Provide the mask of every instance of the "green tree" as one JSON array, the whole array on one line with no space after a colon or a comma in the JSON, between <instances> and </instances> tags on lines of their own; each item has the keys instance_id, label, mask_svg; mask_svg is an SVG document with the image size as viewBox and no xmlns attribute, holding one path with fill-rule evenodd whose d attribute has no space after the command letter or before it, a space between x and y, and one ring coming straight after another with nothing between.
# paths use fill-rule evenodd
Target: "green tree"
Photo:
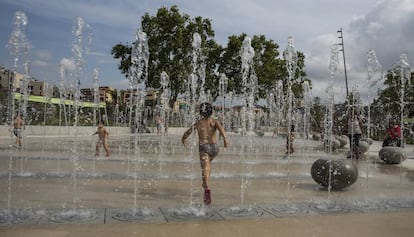
<instances>
[{"instance_id":1,"label":"green tree","mask_svg":"<svg viewBox=\"0 0 414 237\"><path fill-rule=\"evenodd\" d=\"M391 116L396 118L400 117L401 111L401 77L399 73L397 68L395 68L387 72L386 79L383 84L387 87L381 91L376 99L374 100L373 105L380 112L385 112ZM414 81L413 72L411 75L410 82L406 80L404 87L404 95L403 99L405 104L405 114L412 114L413 108L410 102L414 99L414 91L412 87Z\"/></svg>"},{"instance_id":2,"label":"green tree","mask_svg":"<svg viewBox=\"0 0 414 237\"><path fill-rule=\"evenodd\" d=\"M313 105L310 112L311 112L311 130L317 132L323 132L323 122L325 114L325 107L321 102L321 101L320 97L315 97L313 103Z\"/></svg>"},{"instance_id":3,"label":"green tree","mask_svg":"<svg viewBox=\"0 0 414 237\"><path fill-rule=\"evenodd\" d=\"M224 73L229 80L227 90L240 94L243 87L242 83L240 50L246 34L228 36L228 41L225 49L216 43L210 20L199 17L192 19L186 14L181 14L176 5L169 8L161 7L153 17L147 12L142 18L142 30L147 34L150 53L147 85L156 88L160 87L160 75L163 70L170 76L170 87L172 95L171 102L175 101L178 94L184 92L189 74L192 72L191 63L192 42L194 33L199 33L202 40L201 48L204 57L202 60L205 66L205 89L210 90L214 99L218 95L219 73ZM274 89L278 80L282 80L286 86L288 78L285 61L278 51L279 45L262 35L254 35L251 44L255 51L254 64L254 70L258 78L258 98L265 98L269 90ZM297 52L298 58L297 67L293 78L292 89L297 98L303 98L303 93L302 81L306 80L305 65L305 57L303 53ZM120 61L119 68L124 75L128 76L131 55L131 45L119 43L112 48L112 55ZM285 85L285 94L287 89Z\"/></svg>"},{"instance_id":4,"label":"green tree","mask_svg":"<svg viewBox=\"0 0 414 237\"><path fill-rule=\"evenodd\" d=\"M258 93L260 98L264 98L266 95L269 88L274 88L277 79L275 76L282 70L283 65L278 58L279 56L278 48L279 48L278 44L274 43L273 40L267 40L263 34L259 36L253 36L252 42L252 46L255 50L255 56L254 61L255 69L258 79L258 86L259 84Z\"/></svg>"},{"instance_id":5,"label":"green tree","mask_svg":"<svg viewBox=\"0 0 414 237\"><path fill-rule=\"evenodd\" d=\"M282 80L284 85L287 84L288 77L285 60L280 57L279 49L279 45L272 40L266 39L265 35L255 35L252 39L251 44L255 51L254 64L254 69L258 78L258 98L265 98L268 91L276 86L278 80ZM225 73L229 79L228 88L229 91L235 91L236 93L240 93L243 87L242 83L240 50L244 39L247 35L244 33L238 36L234 35L228 37L228 41L227 46L224 50L223 55L220 61L219 70L221 73ZM303 80L306 80L306 72L304 71L305 63L305 57L303 53L297 51L298 57L297 68L293 79L292 90L297 98L303 98L303 89L302 84ZM287 88L285 87L285 94Z\"/></svg>"},{"instance_id":6,"label":"green tree","mask_svg":"<svg viewBox=\"0 0 414 237\"><path fill-rule=\"evenodd\" d=\"M379 97L374 102L376 105L377 103L381 104L381 106L376 108L382 110L381 113L390 115L393 117L399 117L400 111L401 111L400 102L401 95L400 91L401 87L401 83L400 76L394 72L392 71L388 71L386 76L386 80L384 82L384 86L385 84L386 88L380 92Z\"/></svg>"},{"instance_id":7,"label":"green tree","mask_svg":"<svg viewBox=\"0 0 414 237\"><path fill-rule=\"evenodd\" d=\"M304 70L305 66L305 56L302 52L298 51L297 52L298 59L297 64L297 68L295 72L295 77L294 75L292 86L292 90L296 98L303 98L303 93L304 93L302 84L305 80L308 81L310 86L312 85L311 81L310 80L306 78L307 74ZM285 71L286 79L287 77L286 66L285 68L284 66Z\"/></svg>"},{"instance_id":8,"label":"green tree","mask_svg":"<svg viewBox=\"0 0 414 237\"><path fill-rule=\"evenodd\" d=\"M125 75L125 77L128 77L129 68L131 64L131 54L132 46L127 43L125 45L121 43L119 43L112 47L111 53L113 56L115 58L119 60L119 63L118 68L121 72L121 73Z\"/></svg>"},{"instance_id":9,"label":"green tree","mask_svg":"<svg viewBox=\"0 0 414 237\"><path fill-rule=\"evenodd\" d=\"M374 132L380 133L384 131L388 123L387 118L393 118L400 122L401 116L401 82L401 75L400 70L397 66L387 72L385 81L384 82L385 88L378 93L378 97L374 99L371 105L371 123L372 123ZM411 103L414 99L414 90L412 86L414 82L414 74L411 72L410 80L405 81L404 88L404 94L403 98L404 104L404 117L410 116L414 116L414 105Z\"/></svg>"},{"instance_id":10,"label":"green tree","mask_svg":"<svg viewBox=\"0 0 414 237\"><path fill-rule=\"evenodd\" d=\"M219 73L223 73L227 76L228 80L228 91L233 91L237 94L241 94L243 86L242 84L241 65L240 51L243 41L246 36L244 33L238 36L234 35L228 37L228 40L226 48L224 48L223 53L220 59L219 64Z\"/></svg>"},{"instance_id":11,"label":"green tree","mask_svg":"<svg viewBox=\"0 0 414 237\"><path fill-rule=\"evenodd\" d=\"M178 94L184 92L185 88L185 83L191 71L191 58L193 34L196 33L200 34L202 41L202 51L205 57L206 73L206 85L207 89L213 90L217 83L211 82L216 79L214 75L218 57L221 53L221 48L214 40L214 32L211 26L210 20L199 17L192 19L186 14L181 14L177 6L173 6L169 9L163 7L158 10L156 16L151 16L148 12L143 16L141 21L142 31L147 34L150 55L149 62L147 86L156 88L160 87L160 75L164 70L169 76L172 95L171 102L175 101ZM131 45L119 43L112 48L112 55L116 58L120 60L119 68L124 75L128 77L128 71L130 64Z\"/></svg>"}]
</instances>

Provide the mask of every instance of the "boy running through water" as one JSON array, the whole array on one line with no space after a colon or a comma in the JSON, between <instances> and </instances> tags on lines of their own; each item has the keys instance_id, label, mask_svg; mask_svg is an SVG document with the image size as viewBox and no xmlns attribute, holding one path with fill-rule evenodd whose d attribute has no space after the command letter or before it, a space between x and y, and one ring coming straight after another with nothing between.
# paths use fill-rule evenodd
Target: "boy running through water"
<instances>
[{"instance_id":1,"label":"boy running through water","mask_svg":"<svg viewBox=\"0 0 414 237\"><path fill-rule=\"evenodd\" d=\"M216 135L216 131L218 130L221 137L223 137L224 147L227 147L228 143L224 129L220 123L216 120L210 117L212 113L212 105L209 103L202 103L200 106L200 114L202 118L198 120L183 134L182 138L182 142L185 147L186 143L186 140L193 130L197 130L199 141L199 156L201 165L202 173L202 179L204 191L204 203L208 206L211 202L211 192L209 187L209 183L211 171L211 162L217 155L219 151Z\"/></svg>"},{"instance_id":2,"label":"boy running through water","mask_svg":"<svg viewBox=\"0 0 414 237\"><path fill-rule=\"evenodd\" d=\"M109 135L109 133L107 129L105 128L103 120L100 120L98 126L97 131L92 135L98 134L99 139L97 143L96 142L96 147L95 156L99 156L99 149L101 144L102 144L106 153L106 155L104 156L108 157L110 156L110 152L109 152L107 139Z\"/></svg>"}]
</instances>

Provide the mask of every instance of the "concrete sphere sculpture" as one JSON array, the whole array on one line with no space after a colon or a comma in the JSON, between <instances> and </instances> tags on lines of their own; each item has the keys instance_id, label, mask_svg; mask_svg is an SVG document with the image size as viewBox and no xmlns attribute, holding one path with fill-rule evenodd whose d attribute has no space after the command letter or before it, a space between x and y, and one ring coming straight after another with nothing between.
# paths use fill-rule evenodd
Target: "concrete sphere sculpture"
<instances>
[{"instance_id":1,"label":"concrete sphere sculpture","mask_svg":"<svg viewBox=\"0 0 414 237\"><path fill-rule=\"evenodd\" d=\"M358 172L357 168L351 161L347 159L331 160L321 159L317 159L313 164L311 168L311 175L315 182L324 187L330 188L333 190L340 190L345 188L355 183L358 177Z\"/></svg>"},{"instance_id":2,"label":"concrete sphere sculpture","mask_svg":"<svg viewBox=\"0 0 414 237\"><path fill-rule=\"evenodd\" d=\"M379 156L382 161L387 164L398 164L406 160L407 156L403 149L401 147L385 146L379 152Z\"/></svg>"},{"instance_id":3,"label":"concrete sphere sculpture","mask_svg":"<svg viewBox=\"0 0 414 237\"><path fill-rule=\"evenodd\" d=\"M370 147L370 146L369 142L364 140L363 142L362 139L359 143L360 152L363 154L368 152Z\"/></svg>"},{"instance_id":4,"label":"concrete sphere sculpture","mask_svg":"<svg viewBox=\"0 0 414 237\"><path fill-rule=\"evenodd\" d=\"M321 140L321 138L320 134L313 134L312 139L313 137L313 140L317 141Z\"/></svg>"},{"instance_id":5,"label":"concrete sphere sculpture","mask_svg":"<svg viewBox=\"0 0 414 237\"><path fill-rule=\"evenodd\" d=\"M254 131L256 135L260 137L264 136L264 132L259 130L256 130Z\"/></svg>"},{"instance_id":6,"label":"concrete sphere sculpture","mask_svg":"<svg viewBox=\"0 0 414 237\"><path fill-rule=\"evenodd\" d=\"M341 147L341 143L337 138L333 138L331 142L331 143L333 150L335 150Z\"/></svg>"},{"instance_id":7,"label":"concrete sphere sculpture","mask_svg":"<svg viewBox=\"0 0 414 237\"><path fill-rule=\"evenodd\" d=\"M370 145L374 144L373 143L373 139L371 138L363 137L365 138L361 138L361 141L365 141Z\"/></svg>"},{"instance_id":8,"label":"concrete sphere sculpture","mask_svg":"<svg viewBox=\"0 0 414 237\"><path fill-rule=\"evenodd\" d=\"M344 148L348 143L349 138L345 135L340 135L342 136L337 136L336 138L340 143L340 148Z\"/></svg>"},{"instance_id":9,"label":"concrete sphere sculpture","mask_svg":"<svg viewBox=\"0 0 414 237\"><path fill-rule=\"evenodd\" d=\"M324 141L324 145L327 150L330 148L329 145L330 147L331 145L331 149L334 151L340 147L340 141L334 137L333 136L331 140L329 144L329 140L325 139Z\"/></svg>"}]
</instances>

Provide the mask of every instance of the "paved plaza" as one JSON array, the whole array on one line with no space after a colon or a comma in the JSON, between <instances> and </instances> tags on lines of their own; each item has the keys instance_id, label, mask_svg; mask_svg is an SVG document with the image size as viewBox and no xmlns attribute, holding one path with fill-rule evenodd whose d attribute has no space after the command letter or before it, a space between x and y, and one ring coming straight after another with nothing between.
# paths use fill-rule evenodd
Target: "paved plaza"
<instances>
[{"instance_id":1,"label":"paved plaza","mask_svg":"<svg viewBox=\"0 0 414 237\"><path fill-rule=\"evenodd\" d=\"M0 236L232 236L345 236L398 236L412 236L414 226L410 223L414 216L414 161L413 156L414 146L408 145L404 147L409 159L398 165L385 165L378 157L381 142L374 142L362 159L353 161L357 165L359 177L356 183L341 191L329 191L314 182L309 172L314 161L320 158L333 159L342 159L346 157L347 147L341 148L328 155L324 150L322 141L300 138L295 141L296 152L285 158L285 141L284 137L272 138L269 133L262 136L244 136L229 133L230 147L222 150L213 163L211 187L213 201L210 206L203 206L198 153L195 145L184 148L180 143L180 132L163 136L152 134L143 134L136 137L129 134L112 132L110 138L111 157L94 157L94 145L97 138L86 134L76 136L26 135L22 149L10 147L14 140L8 136L0 136L0 188L5 191L0 196Z\"/></svg>"}]
</instances>

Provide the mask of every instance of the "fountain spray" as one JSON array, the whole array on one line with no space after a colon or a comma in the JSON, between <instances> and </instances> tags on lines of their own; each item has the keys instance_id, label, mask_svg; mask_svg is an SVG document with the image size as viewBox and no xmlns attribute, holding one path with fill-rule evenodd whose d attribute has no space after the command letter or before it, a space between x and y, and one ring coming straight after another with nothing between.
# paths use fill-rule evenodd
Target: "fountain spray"
<instances>
[{"instance_id":1,"label":"fountain spray","mask_svg":"<svg viewBox=\"0 0 414 237\"><path fill-rule=\"evenodd\" d=\"M287 166L288 167L287 174L288 179L287 182L287 194L289 200L290 182L290 166L289 161L290 163L291 148L290 150L292 139L288 139L294 131L290 130L293 124L292 122L293 116L292 112L293 108L293 103L294 95L292 91L292 85L294 78L297 66L297 62L298 58L297 53L294 47L294 41L293 37L289 36L288 41L287 47L283 53L284 59L285 59L286 67L288 73L287 88L287 97L288 95L287 102L287 127L286 136L288 136L287 143L287 154L286 158L288 163Z\"/></svg>"},{"instance_id":2,"label":"fountain spray","mask_svg":"<svg viewBox=\"0 0 414 237\"><path fill-rule=\"evenodd\" d=\"M168 75L164 70L161 74L161 80L160 82L162 91L160 97L160 109L159 113L160 119L160 124L156 126L160 126L160 141L159 146L160 150L160 154L158 160L159 162L160 172L161 177L163 172L162 170L163 160L165 156L165 144L166 126L168 126L169 102L171 94L171 92L169 86L169 77Z\"/></svg>"},{"instance_id":3,"label":"fountain spray","mask_svg":"<svg viewBox=\"0 0 414 237\"><path fill-rule=\"evenodd\" d=\"M368 86L371 91L376 86L379 81L383 79L383 70L381 65L378 61L374 50L370 49L367 53L367 82ZM372 101L371 95L369 93L368 98L368 123L367 134L368 138L370 138L371 126L371 122L370 109Z\"/></svg>"},{"instance_id":4,"label":"fountain spray","mask_svg":"<svg viewBox=\"0 0 414 237\"><path fill-rule=\"evenodd\" d=\"M19 100L19 116L22 112L24 120L26 117L26 113L28 93L27 87L28 80L29 66L28 55L29 43L26 37L28 22L28 18L24 12L19 11L15 13L12 33L7 46L10 50L10 54L13 58L13 65L14 77L9 79L9 88L7 112L7 117L6 121L8 125L13 122L15 113L15 95L17 84L15 75L19 69L19 60L23 60L24 74L23 79L20 86L23 92L23 104L21 96ZM10 149L8 173L9 173L8 177L7 216L10 224L15 217L11 211L12 187L13 159L13 154L12 149Z\"/></svg>"},{"instance_id":5,"label":"fountain spray","mask_svg":"<svg viewBox=\"0 0 414 237\"><path fill-rule=\"evenodd\" d=\"M326 101L325 124L324 138L325 150L330 154L332 153L332 149L333 143L332 145L333 135L333 124L334 102L334 82L335 74L338 69L339 61L338 54L339 56L339 49L337 44L333 44L331 47L330 56L330 62L329 66L330 76L329 84L326 90L328 97ZM329 161L329 172L328 183L329 183L328 190L329 194L332 188L331 185L331 175L332 165Z\"/></svg>"},{"instance_id":6,"label":"fountain spray","mask_svg":"<svg viewBox=\"0 0 414 237\"><path fill-rule=\"evenodd\" d=\"M404 127L404 108L406 103L405 100L405 87L406 85L410 86L411 76L411 71L409 62L406 54L402 54L398 63L398 67L400 71L400 86L401 84L400 91L400 107L401 105L400 114L401 137L401 146L404 147L404 133L403 135Z\"/></svg>"},{"instance_id":7,"label":"fountain spray","mask_svg":"<svg viewBox=\"0 0 414 237\"><path fill-rule=\"evenodd\" d=\"M78 17L75 23L73 28L74 40L72 45L73 61L75 67L71 79L71 89L74 96L74 116L73 127L74 140L72 152L73 170L72 179L73 177L73 188L74 192L73 199L73 206L74 210L76 212L78 195L77 194L77 172L82 168L79 162L78 141L77 133L79 117L80 97L80 87L81 81L83 77L84 68L86 64L86 56L88 55L91 42L92 41L90 28L88 24L86 24L82 18ZM85 33L90 33L87 41L84 40Z\"/></svg>"},{"instance_id":8,"label":"fountain spray","mask_svg":"<svg viewBox=\"0 0 414 237\"><path fill-rule=\"evenodd\" d=\"M253 149L253 142L252 136L254 128L254 105L256 93L257 83L257 77L254 70L253 63L253 59L255 54L254 49L251 45L251 40L248 36L243 41L240 53L242 66L241 64L243 92L242 99L243 97L245 101L245 106L242 111L242 123L243 131L246 131L249 138L249 146L247 147L248 153L248 157L251 157L251 153ZM242 175L241 180L241 196L240 207L243 208L244 204L244 191L248 184L247 178ZM246 119L246 112L247 114L247 122ZM246 122L247 124L247 131L246 128Z\"/></svg>"},{"instance_id":9,"label":"fountain spray","mask_svg":"<svg viewBox=\"0 0 414 237\"><path fill-rule=\"evenodd\" d=\"M138 182L137 178L138 174L138 169L142 160L140 149L138 144L139 138L138 134L140 133L141 127L145 121L143 111L146 93L146 85L148 74L148 69L149 53L148 42L146 33L141 31L142 30L137 30L136 35L136 41L134 42L131 54L131 64L129 76L129 81L131 86L134 90L133 98L135 99L135 112L134 129L135 127L134 136L134 144L135 166L134 185L135 183L134 192L134 213L136 213L138 204L137 205L138 191Z\"/></svg>"},{"instance_id":10,"label":"fountain spray","mask_svg":"<svg viewBox=\"0 0 414 237\"><path fill-rule=\"evenodd\" d=\"M383 70L381 65L378 61L374 50L370 49L367 53L367 80L368 88L372 91L374 90L372 90L377 84L377 83L383 79ZM370 94L368 94L368 103L367 136L369 139L371 136L371 107L372 99ZM368 185L369 169L370 165L368 160L367 159L366 170L366 194L365 205L368 205Z\"/></svg>"},{"instance_id":11,"label":"fountain spray","mask_svg":"<svg viewBox=\"0 0 414 237\"><path fill-rule=\"evenodd\" d=\"M339 56L339 50L338 45L335 44L331 46L330 57L329 72L330 70L330 78L328 86L326 89L327 97L326 103L325 122L325 131L324 133L325 137L324 139L326 152L330 154L332 153L333 127L334 102L335 101L334 94L334 82L335 74L338 69L339 61L338 54Z\"/></svg>"}]
</instances>

